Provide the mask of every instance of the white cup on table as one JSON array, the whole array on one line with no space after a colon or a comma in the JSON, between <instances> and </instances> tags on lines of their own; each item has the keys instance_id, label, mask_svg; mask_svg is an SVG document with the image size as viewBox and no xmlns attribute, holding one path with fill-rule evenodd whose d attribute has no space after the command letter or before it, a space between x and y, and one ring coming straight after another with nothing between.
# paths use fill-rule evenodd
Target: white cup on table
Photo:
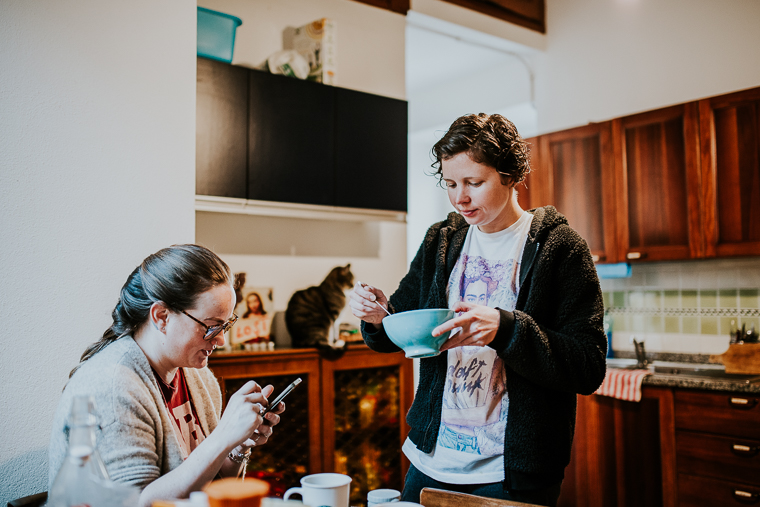
<instances>
[{"instance_id":1,"label":"white cup on table","mask_svg":"<svg viewBox=\"0 0 760 507\"><path fill-rule=\"evenodd\" d=\"M334 473L320 473L306 476L301 479L301 487L296 487L288 489L282 499L287 500L294 494L301 494L304 504L314 507L348 507L351 478L347 475Z\"/></svg>"}]
</instances>

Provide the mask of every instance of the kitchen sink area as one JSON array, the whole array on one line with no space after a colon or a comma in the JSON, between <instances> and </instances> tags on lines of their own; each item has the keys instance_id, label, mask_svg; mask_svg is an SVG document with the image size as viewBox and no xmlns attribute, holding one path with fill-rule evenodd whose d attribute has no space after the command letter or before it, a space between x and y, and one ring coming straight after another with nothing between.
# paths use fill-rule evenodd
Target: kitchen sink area
<instances>
[{"instance_id":1,"label":"kitchen sink area","mask_svg":"<svg viewBox=\"0 0 760 507\"><path fill-rule=\"evenodd\" d=\"M704 382L718 382L722 383L729 382L744 385L760 385L760 374L743 374L727 373L724 366L720 364L707 364L661 361L655 360L646 364L645 368L653 374L653 380L659 378L663 380L672 379L694 380ZM607 364L609 368L632 369L640 369L637 360L632 358L607 358Z\"/></svg>"}]
</instances>

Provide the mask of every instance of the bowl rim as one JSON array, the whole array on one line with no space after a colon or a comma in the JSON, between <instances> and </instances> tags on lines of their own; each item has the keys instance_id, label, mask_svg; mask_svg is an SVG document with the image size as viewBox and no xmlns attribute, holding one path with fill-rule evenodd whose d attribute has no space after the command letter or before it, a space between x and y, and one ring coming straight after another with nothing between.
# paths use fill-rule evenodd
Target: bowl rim
<instances>
[{"instance_id":1,"label":"bowl rim","mask_svg":"<svg viewBox=\"0 0 760 507\"><path fill-rule=\"evenodd\" d=\"M452 310L447 308L426 308L422 309L410 310L394 313L385 317L384 319L391 318L398 316L412 313L443 312L449 312L456 313Z\"/></svg>"}]
</instances>

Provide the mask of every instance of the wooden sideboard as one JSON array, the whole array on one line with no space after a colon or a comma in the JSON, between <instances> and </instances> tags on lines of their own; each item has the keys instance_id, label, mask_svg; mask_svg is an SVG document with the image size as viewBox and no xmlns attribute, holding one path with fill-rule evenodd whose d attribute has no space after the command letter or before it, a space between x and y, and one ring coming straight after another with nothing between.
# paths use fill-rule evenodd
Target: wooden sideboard
<instances>
[{"instance_id":1,"label":"wooden sideboard","mask_svg":"<svg viewBox=\"0 0 760 507\"><path fill-rule=\"evenodd\" d=\"M316 349L286 349L268 352L243 352L211 355L209 366L219 381L225 403L234 392L251 378L263 386L273 384L277 393L299 376L304 382L286 398L286 410L270 441L263 447L254 451L248 474L270 481L275 495L297 484L302 475L324 472L344 473L352 477L351 505L363 503L369 490L380 488L400 489L409 464L400 449L408 431L405 417L414 396L413 364L402 353L384 354L374 352L363 345L352 345L340 358L331 360L321 356Z\"/></svg>"}]
</instances>

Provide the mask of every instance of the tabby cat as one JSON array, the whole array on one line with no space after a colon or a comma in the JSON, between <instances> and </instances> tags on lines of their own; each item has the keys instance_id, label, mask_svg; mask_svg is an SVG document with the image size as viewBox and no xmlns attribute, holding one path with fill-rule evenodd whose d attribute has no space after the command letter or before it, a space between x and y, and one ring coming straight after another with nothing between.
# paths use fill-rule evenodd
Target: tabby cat
<instances>
[{"instance_id":1,"label":"tabby cat","mask_svg":"<svg viewBox=\"0 0 760 507\"><path fill-rule=\"evenodd\" d=\"M353 287L354 277L350 270L350 263L343 267L339 266L332 269L319 286L312 286L294 293L289 301L285 316L287 328L291 336L293 347L297 348L310 347L316 347L325 350L344 350L346 344L330 338L334 323L346 303L345 290Z\"/></svg>"}]
</instances>

